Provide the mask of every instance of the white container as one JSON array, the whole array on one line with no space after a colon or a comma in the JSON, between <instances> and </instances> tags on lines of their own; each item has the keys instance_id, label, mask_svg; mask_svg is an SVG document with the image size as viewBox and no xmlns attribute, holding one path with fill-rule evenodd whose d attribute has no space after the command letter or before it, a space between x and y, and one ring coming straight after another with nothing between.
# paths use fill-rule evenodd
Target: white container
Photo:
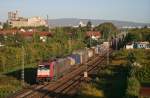
<instances>
[{"instance_id":1,"label":"white container","mask_svg":"<svg viewBox=\"0 0 150 98\"><path fill-rule=\"evenodd\" d=\"M92 49L88 49L88 56L89 58L93 56L94 54Z\"/></svg>"}]
</instances>

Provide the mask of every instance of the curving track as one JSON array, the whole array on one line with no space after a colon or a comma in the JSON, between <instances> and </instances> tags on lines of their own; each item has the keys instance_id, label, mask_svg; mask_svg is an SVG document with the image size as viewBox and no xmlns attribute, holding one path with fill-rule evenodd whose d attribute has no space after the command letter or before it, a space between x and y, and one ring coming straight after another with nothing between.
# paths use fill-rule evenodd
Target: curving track
<instances>
[{"instance_id":1,"label":"curving track","mask_svg":"<svg viewBox=\"0 0 150 98\"><path fill-rule=\"evenodd\" d=\"M13 98L59 98L61 97L70 95L71 96L75 94L76 90L75 88L80 84L80 81L83 77L83 73L86 69L87 70L89 74L91 72L96 69L97 69L97 65L101 64L104 61L106 53L102 56L99 56L99 55L92 58L91 61L87 62L86 64L78 66L77 68L73 68L73 70L69 73L58 80L56 82L42 85L35 85L35 87L29 88L20 92L17 93L10 97ZM112 50L111 50L108 52L112 53ZM87 67L85 66L84 65L87 65Z\"/></svg>"}]
</instances>

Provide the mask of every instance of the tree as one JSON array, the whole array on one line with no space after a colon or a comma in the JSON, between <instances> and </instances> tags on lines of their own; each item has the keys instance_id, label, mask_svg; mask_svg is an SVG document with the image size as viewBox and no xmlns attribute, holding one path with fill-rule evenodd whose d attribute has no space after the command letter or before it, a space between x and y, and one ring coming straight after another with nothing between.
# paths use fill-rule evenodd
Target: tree
<instances>
[{"instance_id":1,"label":"tree","mask_svg":"<svg viewBox=\"0 0 150 98\"><path fill-rule=\"evenodd\" d=\"M143 67L138 70L135 74L138 80L140 80L140 82L146 82L150 81L150 66L148 65L144 65Z\"/></svg>"},{"instance_id":2,"label":"tree","mask_svg":"<svg viewBox=\"0 0 150 98\"><path fill-rule=\"evenodd\" d=\"M89 37L85 38L84 42L87 46L88 47L96 46L98 43L98 41L93 39Z\"/></svg>"},{"instance_id":3,"label":"tree","mask_svg":"<svg viewBox=\"0 0 150 98\"><path fill-rule=\"evenodd\" d=\"M115 35L119 32L117 28L114 24L107 22L105 23L103 23L94 28L96 31L102 32L102 37L105 39L111 38L113 36L117 36Z\"/></svg>"},{"instance_id":4,"label":"tree","mask_svg":"<svg viewBox=\"0 0 150 98\"><path fill-rule=\"evenodd\" d=\"M132 52L130 52L127 57L128 62L131 64L133 64L136 60L135 54Z\"/></svg>"},{"instance_id":5,"label":"tree","mask_svg":"<svg viewBox=\"0 0 150 98\"><path fill-rule=\"evenodd\" d=\"M6 65L5 67L6 64L6 57L4 55L4 53L0 55L0 64L2 64L2 68L4 72L5 70ZM1 69L1 68L0 67L0 69Z\"/></svg>"},{"instance_id":6,"label":"tree","mask_svg":"<svg viewBox=\"0 0 150 98\"><path fill-rule=\"evenodd\" d=\"M4 35L1 35L0 38L0 43L4 43L5 40Z\"/></svg>"},{"instance_id":7,"label":"tree","mask_svg":"<svg viewBox=\"0 0 150 98\"><path fill-rule=\"evenodd\" d=\"M140 34L132 33L128 33L127 37L126 38L127 42L138 41L142 40L141 39L141 35Z\"/></svg>"},{"instance_id":8,"label":"tree","mask_svg":"<svg viewBox=\"0 0 150 98\"><path fill-rule=\"evenodd\" d=\"M87 31L91 31L92 27L92 25L91 21L88 21L86 26L87 30Z\"/></svg>"},{"instance_id":9,"label":"tree","mask_svg":"<svg viewBox=\"0 0 150 98\"><path fill-rule=\"evenodd\" d=\"M148 34L145 39L145 40L150 42L150 34Z\"/></svg>"},{"instance_id":10,"label":"tree","mask_svg":"<svg viewBox=\"0 0 150 98\"><path fill-rule=\"evenodd\" d=\"M12 27L7 23L9 22L7 22L3 24L3 29L10 29Z\"/></svg>"},{"instance_id":11,"label":"tree","mask_svg":"<svg viewBox=\"0 0 150 98\"><path fill-rule=\"evenodd\" d=\"M34 33L33 36L33 42L36 43L40 42L40 35L38 33Z\"/></svg>"},{"instance_id":12,"label":"tree","mask_svg":"<svg viewBox=\"0 0 150 98\"><path fill-rule=\"evenodd\" d=\"M127 81L127 91L126 89L127 98L137 98L139 94L140 86L140 84L138 80L134 77L129 77Z\"/></svg>"}]
</instances>

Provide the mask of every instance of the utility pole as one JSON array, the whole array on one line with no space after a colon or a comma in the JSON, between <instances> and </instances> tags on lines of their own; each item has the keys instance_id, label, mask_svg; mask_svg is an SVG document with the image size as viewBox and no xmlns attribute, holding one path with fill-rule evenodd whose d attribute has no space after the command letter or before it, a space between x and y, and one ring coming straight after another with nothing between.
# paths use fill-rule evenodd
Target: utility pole
<instances>
[{"instance_id":1,"label":"utility pole","mask_svg":"<svg viewBox=\"0 0 150 98\"><path fill-rule=\"evenodd\" d=\"M90 48L91 46L91 34L90 36Z\"/></svg>"},{"instance_id":2,"label":"utility pole","mask_svg":"<svg viewBox=\"0 0 150 98\"><path fill-rule=\"evenodd\" d=\"M47 20L48 32L49 30L49 16L47 14Z\"/></svg>"},{"instance_id":3,"label":"utility pole","mask_svg":"<svg viewBox=\"0 0 150 98\"><path fill-rule=\"evenodd\" d=\"M109 65L109 54L110 42L109 43L110 39L109 41L110 36L109 38L111 32L110 25L109 27L109 32L107 40L108 41L107 52L107 65Z\"/></svg>"},{"instance_id":4,"label":"utility pole","mask_svg":"<svg viewBox=\"0 0 150 98\"><path fill-rule=\"evenodd\" d=\"M72 39L70 37L69 39L69 54L71 51L71 43Z\"/></svg>"},{"instance_id":5,"label":"utility pole","mask_svg":"<svg viewBox=\"0 0 150 98\"><path fill-rule=\"evenodd\" d=\"M22 44L22 71L21 75L22 81L22 86L24 87L25 86L24 83L24 58L25 52L24 54L25 50L24 52L24 46Z\"/></svg>"},{"instance_id":6,"label":"utility pole","mask_svg":"<svg viewBox=\"0 0 150 98\"><path fill-rule=\"evenodd\" d=\"M116 36L116 52L118 48L118 40Z\"/></svg>"},{"instance_id":7,"label":"utility pole","mask_svg":"<svg viewBox=\"0 0 150 98\"><path fill-rule=\"evenodd\" d=\"M107 65L109 65L109 44L110 46L109 42L109 38L108 37L108 41L107 54Z\"/></svg>"}]
</instances>

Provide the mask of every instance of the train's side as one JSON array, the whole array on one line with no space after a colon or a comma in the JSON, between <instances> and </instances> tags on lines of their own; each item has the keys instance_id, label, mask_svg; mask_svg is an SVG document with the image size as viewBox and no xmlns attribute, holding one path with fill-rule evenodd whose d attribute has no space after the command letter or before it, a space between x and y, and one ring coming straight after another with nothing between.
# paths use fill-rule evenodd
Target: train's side
<instances>
[{"instance_id":1,"label":"train's side","mask_svg":"<svg viewBox=\"0 0 150 98\"><path fill-rule=\"evenodd\" d=\"M65 75L70 69L71 68L76 65L83 64L91 59L93 56L98 55L102 55L106 52L106 48L107 48L109 47L105 44L101 44L103 45L98 45L95 47L90 48L86 48L79 50L75 51L70 55L64 58L60 58L53 61L40 63L38 66L37 71L37 82L44 81L49 81L56 80Z\"/></svg>"}]
</instances>

